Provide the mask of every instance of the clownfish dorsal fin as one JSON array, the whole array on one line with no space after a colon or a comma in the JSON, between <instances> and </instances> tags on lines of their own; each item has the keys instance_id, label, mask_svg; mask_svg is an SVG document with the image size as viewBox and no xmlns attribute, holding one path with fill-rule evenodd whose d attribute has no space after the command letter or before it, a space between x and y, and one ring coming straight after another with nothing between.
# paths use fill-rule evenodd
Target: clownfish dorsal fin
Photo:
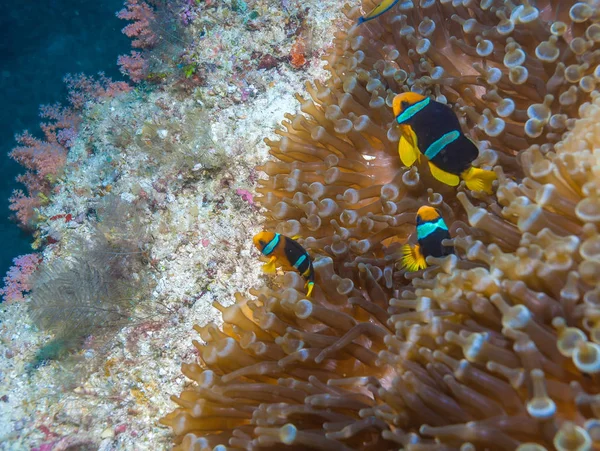
<instances>
[{"instance_id":1,"label":"clownfish dorsal fin","mask_svg":"<svg viewBox=\"0 0 600 451\"><path fill-rule=\"evenodd\" d=\"M459 184L460 180L459 176L447 172L441 169L436 166L430 161L428 163L431 174L435 179L447 185L452 186L456 186Z\"/></svg>"},{"instance_id":2,"label":"clownfish dorsal fin","mask_svg":"<svg viewBox=\"0 0 600 451\"><path fill-rule=\"evenodd\" d=\"M290 238L295 241L296 241L301 238L302 238L301 235L295 235Z\"/></svg>"},{"instance_id":3,"label":"clownfish dorsal fin","mask_svg":"<svg viewBox=\"0 0 600 451\"><path fill-rule=\"evenodd\" d=\"M419 244L412 246L408 244L401 247L402 256L401 259L401 264L404 269L409 272L414 272L426 268L427 264L425 258L422 254L420 248Z\"/></svg>"}]
</instances>

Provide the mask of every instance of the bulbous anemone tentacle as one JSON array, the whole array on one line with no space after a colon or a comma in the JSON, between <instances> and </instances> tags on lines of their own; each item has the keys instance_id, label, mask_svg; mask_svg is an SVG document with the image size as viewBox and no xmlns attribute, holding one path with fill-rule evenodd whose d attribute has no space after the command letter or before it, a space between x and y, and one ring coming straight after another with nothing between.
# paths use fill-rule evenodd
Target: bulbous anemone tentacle
<instances>
[{"instance_id":1,"label":"bulbous anemone tentacle","mask_svg":"<svg viewBox=\"0 0 600 451\"><path fill-rule=\"evenodd\" d=\"M307 88L308 97L299 97L304 114L284 123L280 141L267 141L274 160L262 167L269 178L260 181L268 226L282 233L294 232L315 258L316 285L311 300L306 300L299 277L285 276L277 289L260 288L223 310L223 333L203 333L199 364L185 364L182 371L196 383L173 399L179 407L161 421L173 428L179 449L283 449L438 449L457 449L468 443L480 449L583 449L598 445L598 374L600 370L600 240L599 143L600 97L593 91L597 82L598 27L593 2L568 2L557 9L556 2L458 2L432 1L401 1L378 18L359 24L357 19L374 4L343 8L348 20L335 35L333 48L324 56L331 77ZM477 144L480 154L473 164L497 173L493 195L437 184L424 163L406 169L397 155L399 135L391 107L394 95L410 90L448 104L457 113L463 132ZM396 266L404 244L414 240L415 214L421 205L431 205L444 214L457 255L428 259L428 269L407 275Z\"/></svg>"}]
</instances>

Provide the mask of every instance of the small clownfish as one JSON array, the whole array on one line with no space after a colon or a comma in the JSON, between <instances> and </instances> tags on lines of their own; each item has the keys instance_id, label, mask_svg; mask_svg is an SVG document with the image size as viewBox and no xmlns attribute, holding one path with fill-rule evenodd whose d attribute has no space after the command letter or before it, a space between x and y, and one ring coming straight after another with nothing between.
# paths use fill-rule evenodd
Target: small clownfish
<instances>
[{"instance_id":1,"label":"small clownfish","mask_svg":"<svg viewBox=\"0 0 600 451\"><path fill-rule=\"evenodd\" d=\"M263 231L257 234L253 238L254 244L264 256L269 256L271 260L263 266L264 273L274 273L278 265L284 270L297 270L307 282L307 297L310 297L313 289L315 276L312 261L308 253L298 242L293 239L277 233Z\"/></svg>"},{"instance_id":2,"label":"small clownfish","mask_svg":"<svg viewBox=\"0 0 600 451\"><path fill-rule=\"evenodd\" d=\"M444 239L450 239L450 237L446 223L435 208L427 206L421 206L417 213L417 223L416 227L418 244L413 246L407 244L402 247L402 252L401 265L410 272L418 271L427 267L426 256L441 257L452 254L454 250L452 246L445 246L441 244Z\"/></svg>"},{"instance_id":3,"label":"small clownfish","mask_svg":"<svg viewBox=\"0 0 600 451\"><path fill-rule=\"evenodd\" d=\"M380 16L388 11L396 5L400 0L385 0L380 3L372 10L365 16L361 16L358 20L359 25L365 22L373 19Z\"/></svg>"},{"instance_id":4,"label":"small clownfish","mask_svg":"<svg viewBox=\"0 0 600 451\"><path fill-rule=\"evenodd\" d=\"M478 156L479 152L477 146L461 132L459 120L450 107L422 95L412 92L405 92L394 97L393 104L393 111L401 130L401 136L398 149L402 163L408 167L412 166L416 160L420 160L421 153L427 159L432 176L439 181L450 186L457 186L462 178L469 190L492 193L492 183L496 178L496 174L492 171L476 168L470 165Z\"/></svg>"}]
</instances>

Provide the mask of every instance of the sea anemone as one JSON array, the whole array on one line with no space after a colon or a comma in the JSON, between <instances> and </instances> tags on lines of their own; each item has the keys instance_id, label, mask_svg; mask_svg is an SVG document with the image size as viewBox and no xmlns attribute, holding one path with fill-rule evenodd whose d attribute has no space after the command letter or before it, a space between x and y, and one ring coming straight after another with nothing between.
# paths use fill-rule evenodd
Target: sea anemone
<instances>
[{"instance_id":1,"label":"sea anemone","mask_svg":"<svg viewBox=\"0 0 600 451\"><path fill-rule=\"evenodd\" d=\"M204 343L195 342L200 362L182 365L182 372L195 383L173 398L179 407L160 421L173 429L178 450L224 449L389 449L426 450L473 449L589 449L600 444L599 400L600 342L600 159L596 148L600 142L600 95L593 91L600 77L598 2L558 2L500 1L400 0L391 10L376 19L357 25L360 7L343 8L348 20L335 35L333 48L325 57L331 78L306 87L311 99L298 97L303 112L284 120L279 141L266 141L273 159L259 168L269 176L257 190L268 215L264 227L290 236L298 235L313 257L317 277L313 298L306 299L302 277L292 272L276 277L276 288L256 288L228 308L214 304L223 314L223 330L211 324L196 329ZM390 105L395 94L411 90L449 104L459 116L463 129L481 149L475 165L495 169L498 178L493 196L442 185L431 176L426 165L403 168L396 150L399 137ZM414 231L415 211L425 203L438 209L448 224L457 255L428 259L429 268L409 275L397 267L401 247ZM376 5L366 1L363 12Z\"/></svg>"}]
</instances>

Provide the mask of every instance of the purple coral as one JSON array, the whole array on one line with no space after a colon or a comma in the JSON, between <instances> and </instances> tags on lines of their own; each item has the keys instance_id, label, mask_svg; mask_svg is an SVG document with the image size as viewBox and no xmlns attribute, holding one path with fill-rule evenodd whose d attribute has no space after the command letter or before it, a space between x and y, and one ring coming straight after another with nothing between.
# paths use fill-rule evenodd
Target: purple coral
<instances>
[{"instance_id":1,"label":"purple coral","mask_svg":"<svg viewBox=\"0 0 600 451\"><path fill-rule=\"evenodd\" d=\"M248 190L238 188L237 190L236 188L236 194L240 196L243 200L251 205L255 204L254 203L253 196Z\"/></svg>"},{"instance_id":2,"label":"purple coral","mask_svg":"<svg viewBox=\"0 0 600 451\"><path fill-rule=\"evenodd\" d=\"M185 8L181 11L180 16L181 21L184 26L187 26L193 22L197 15L195 11L194 10L194 3L195 2L191 1L184 7Z\"/></svg>"}]
</instances>

